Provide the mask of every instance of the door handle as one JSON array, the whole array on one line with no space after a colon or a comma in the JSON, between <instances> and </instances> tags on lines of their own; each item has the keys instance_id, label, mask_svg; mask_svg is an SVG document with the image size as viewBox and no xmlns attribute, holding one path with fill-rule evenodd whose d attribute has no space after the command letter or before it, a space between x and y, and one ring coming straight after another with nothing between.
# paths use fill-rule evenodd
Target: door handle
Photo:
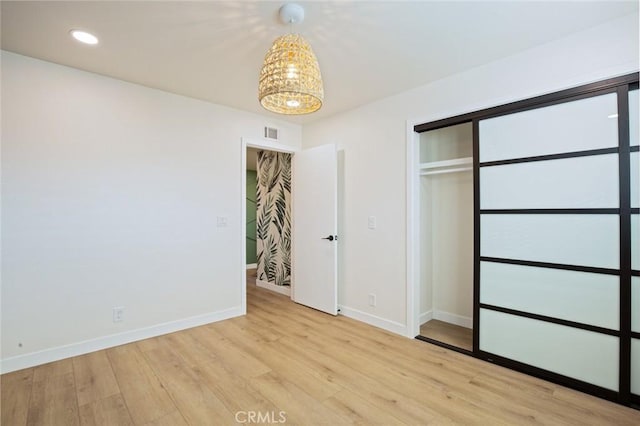
<instances>
[{"instance_id":1,"label":"door handle","mask_svg":"<svg viewBox=\"0 0 640 426\"><path fill-rule=\"evenodd\" d=\"M325 239L331 241L337 240L338 238L336 235L335 237L332 235L328 235L330 236L322 238L320 239Z\"/></svg>"}]
</instances>

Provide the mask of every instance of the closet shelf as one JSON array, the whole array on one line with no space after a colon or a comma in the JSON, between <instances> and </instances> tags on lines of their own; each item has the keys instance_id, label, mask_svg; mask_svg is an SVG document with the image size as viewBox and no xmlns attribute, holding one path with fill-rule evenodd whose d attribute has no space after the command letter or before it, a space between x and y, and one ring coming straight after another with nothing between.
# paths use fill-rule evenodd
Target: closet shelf
<instances>
[{"instance_id":1,"label":"closet shelf","mask_svg":"<svg viewBox=\"0 0 640 426\"><path fill-rule=\"evenodd\" d=\"M449 173L472 170L473 158L470 157L469 157L455 159L423 163L420 164L420 175L427 175L434 174Z\"/></svg>"}]
</instances>

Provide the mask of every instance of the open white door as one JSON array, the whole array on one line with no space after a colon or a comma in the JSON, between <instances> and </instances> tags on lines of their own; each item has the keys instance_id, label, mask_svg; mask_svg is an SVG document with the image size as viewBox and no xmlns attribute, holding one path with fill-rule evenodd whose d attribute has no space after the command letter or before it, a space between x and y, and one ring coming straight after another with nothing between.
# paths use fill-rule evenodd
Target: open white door
<instances>
[{"instance_id":1,"label":"open white door","mask_svg":"<svg viewBox=\"0 0 640 426\"><path fill-rule=\"evenodd\" d=\"M292 299L296 302L333 315L337 315L337 153L335 145L325 145L294 153L293 158L293 183L292 187L293 197L293 276Z\"/></svg>"}]
</instances>

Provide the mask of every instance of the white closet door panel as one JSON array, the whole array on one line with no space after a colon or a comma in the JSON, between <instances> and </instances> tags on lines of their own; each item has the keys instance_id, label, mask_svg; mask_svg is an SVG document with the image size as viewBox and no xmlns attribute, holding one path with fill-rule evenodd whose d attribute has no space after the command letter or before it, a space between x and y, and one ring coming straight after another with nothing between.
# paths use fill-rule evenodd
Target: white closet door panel
<instances>
[{"instance_id":1,"label":"white closet door panel","mask_svg":"<svg viewBox=\"0 0 640 426\"><path fill-rule=\"evenodd\" d=\"M511 114L480 121L479 126L480 146L480 161L483 162L586 150L614 147L618 146L617 120L614 116L617 112L617 95L614 93Z\"/></svg>"},{"instance_id":2,"label":"white closet door panel","mask_svg":"<svg viewBox=\"0 0 640 426\"><path fill-rule=\"evenodd\" d=\"M640 206L640 152L632 152L630 156L630 160L631 200L631 207L639 208Z\"/></svg>"},{"instance_id":3,"label":"white closet door panel","mask_svg":"<svg viewBox=\"0 0 640 426\"><path fill-rule=\"evenodd\" d=\"M639 123L640 118L638 90L634 90L629 92L629 115L630 137L630 142L631 146L638 146L640 138Z\"/></svg>"},{"instance_id":4,"label":"white closet door panel","mask_svg":"<svg viewBox=\"0 0 640 426\"><path fill-rule=\"evenodd\" d=\"M487 262L481 262L481 290L480 299L481 303L578 322L611 329L619 330L619 276L599 274Z\"/></svg>"},{"instance_id":5,"label":"white closet door panel","mask_svg":"<svg viewBox=\"0 0 640 426\"><path fill-rule=\"evenodd\" d=\"M532 214L482 214L481 219L481 256L586 266L618 269L619 265L619 215L609 215L564 214L560 215Z\"/></svg>"},{"instance_id":6,"label":"white closet door panel","mask_svg":"<svg viewBox=\"0 0 640 426\"><path fill-rule=\"evenodd\" d=\"M619 208L618 154L603 155L513 164L480 168L480 179L481 209L492 209L561 208Z\"/></svg>"},{"instance_id":7,"label":"white closet door panel","mask_svg":"<svg viewBox=\"0 0 640 426\"><path fill-rule=\"evenodd\" d=\"M631 339L631 391L633 394L640 395L640 339Z\"/></svg>"},{"instance_id":8,"label":"white closet door panel","mask_svg":"<svg viewBox=\"0 0 640 426\"><path fill-rule=\"evenodd\" d=\"M618 387L619 342L617 337L602 334L489 310L480 309L480 349L504 357L616 391Z\"/></svg>"},{"instance_id":9,"label":"white closet door panel","mask_svg":"<svg viewBox=\"0 0 640 426\"><path fill-rule=\"evenodd\" d=\"M631 324L632 331L640 333L640 277L633 276L631 280L632 286L632 299L631 306L632 304L631 320L632 326ZM640 353L637 354L640 356Z\"/></svg>"},{"instance_id":10,"label":"white closet door panel","mask_svg":"<svg viewBox=\"0 0 640 426\"><path fill-rule=\"evenodd\" d=\"M632 269L636 270L640 270L640 214L631 214L631 239Z\"/></svg>"}]
</instances>

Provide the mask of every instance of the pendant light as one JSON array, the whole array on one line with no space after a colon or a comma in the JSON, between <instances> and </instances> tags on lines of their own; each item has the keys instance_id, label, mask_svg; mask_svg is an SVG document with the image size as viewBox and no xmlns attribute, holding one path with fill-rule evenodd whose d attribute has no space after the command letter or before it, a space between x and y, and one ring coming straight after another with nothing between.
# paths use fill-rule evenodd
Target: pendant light
<instances>
[{"instance_id":1,"label":"pendant light","mask_svg":"<svg viewBox=\"0 0 640 426\"><path fill-rule=\"evenodd\" d=\"M259 101L264 108L270 111L282 114L305 114L315 112L322 106L324 95L322 79L317 59L310 45L301 35L291 33L277 38L265 56L259 80ZM279 11L280 18L283 23L292 24L301 22L304 18L304 9L299 4L289 3L282 6Z\"/></svg>"}]
</instances>

